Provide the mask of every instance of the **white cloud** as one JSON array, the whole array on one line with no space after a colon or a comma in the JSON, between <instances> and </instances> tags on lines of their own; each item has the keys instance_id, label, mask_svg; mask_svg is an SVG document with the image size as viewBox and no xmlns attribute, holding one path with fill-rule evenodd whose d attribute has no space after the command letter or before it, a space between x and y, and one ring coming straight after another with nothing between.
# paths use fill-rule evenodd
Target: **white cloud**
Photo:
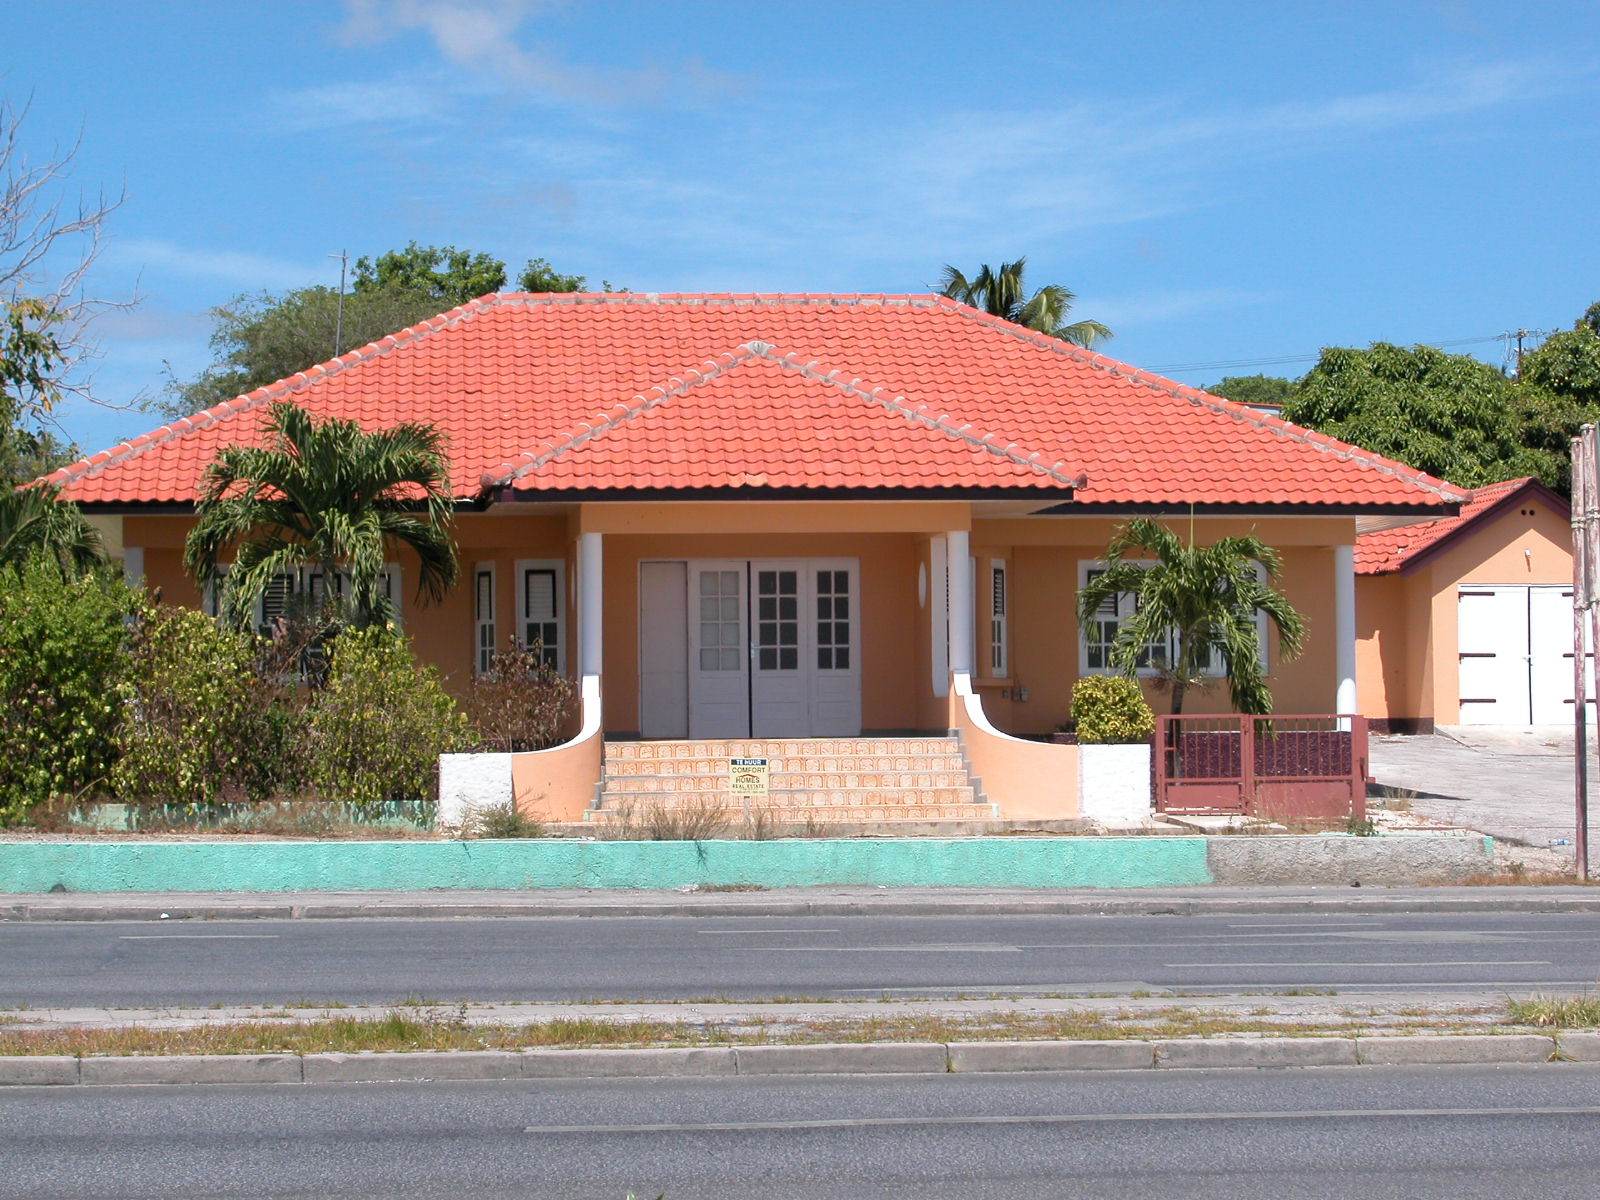
<instances>
[{"instance_id":1,"label":"white cloud","mask_svg":"<svg viewBox=\"0 0 1600 1200\"><path fill-rule=\"evenodd\" d=\"M337 35L347 43L383 42L403 32L423 33L446 62L477 77L495 79L503 88L546 92L565 99L608 102L673 97L680 100L730 90L735 78L711 70L696 61L674 64L673 70L651 65L630 70L593 70L569 65L547 49L523 38L524 29L541 9L551 7L547 0L344 0L348 18Z\"/></svg>"}]
</instances>

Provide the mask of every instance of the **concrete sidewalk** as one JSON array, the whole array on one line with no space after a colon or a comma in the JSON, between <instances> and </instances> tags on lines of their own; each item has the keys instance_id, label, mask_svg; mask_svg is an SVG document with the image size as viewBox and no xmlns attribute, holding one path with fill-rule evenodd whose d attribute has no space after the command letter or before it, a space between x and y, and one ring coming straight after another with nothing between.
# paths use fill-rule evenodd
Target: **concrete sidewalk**
<instances>
[{"instance_id":1,"label":"concrete sidewalk","mask_svg":"<svg viewBox=\"0 0 1600 1200\"><path fill-rule=\"evenodd\" d=\"M29 921L312 919L463 919L467 918L899 916L914 915L1149 915L1446 912L1600 912L1600 887L1202 887L1175 889L1092 890L844 887L787 888L753 891L604 891L590 890L291 893L119 893L14 895L0 899L0 920Z\"/></svg>"},{"instance_id":2,"label":"concrete sidewalk","mask_svg":"<svg viewBox=\"0 0 1600 1200\"><path fill-rule=\"evenodd\" d=\"M1553 849L1571 860L1575 823L1573 768L1573 732L1570 726L1441 726L1434 735L1372 737L1370 744L1370 769L1376 785L1409 794L1412 810L1442 823L1460 826L1539 849ZM1600 766L1590 745L1590 846L1600 834Z\"/></svg>"}]
</instances>

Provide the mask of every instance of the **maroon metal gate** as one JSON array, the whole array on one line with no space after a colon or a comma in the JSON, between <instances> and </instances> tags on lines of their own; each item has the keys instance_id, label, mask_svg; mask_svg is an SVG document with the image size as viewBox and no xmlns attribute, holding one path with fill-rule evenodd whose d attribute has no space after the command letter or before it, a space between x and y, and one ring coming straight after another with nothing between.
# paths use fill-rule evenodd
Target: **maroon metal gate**
<instances>
[{"instance_id":1,"label":"maroon metal gate","mask_svg":"<svg viewBox=\"0 0 1600 1200\"><path fill-rule=\"evenodd\" d=\"M1321 715L1221 716L1159 716L1154 755L1157 811L1192 814L1235 813L1272 819L1333 821L1364 818L1368 760L1367 719L1358 715Z\"/></svg>"}]
</instances>

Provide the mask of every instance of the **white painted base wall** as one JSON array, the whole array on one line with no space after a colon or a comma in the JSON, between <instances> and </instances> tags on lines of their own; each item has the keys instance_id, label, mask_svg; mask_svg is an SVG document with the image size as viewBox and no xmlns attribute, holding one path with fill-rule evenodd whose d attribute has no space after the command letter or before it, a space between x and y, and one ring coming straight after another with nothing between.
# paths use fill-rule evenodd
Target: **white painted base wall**
<instances>
[{"instance_id":1,"label":"white painted base wall","mask_svg":"<svg viewBox=\"0 0 1600 1200\"><path fill-rule=\"evenodd\" d=\"M1150 774L1152 750L1148 744L1079 745L1079 791L1080 813L1081 817L1104 820L1133 821L1147 819L1152 812L1153 804Z\"/></svg>"},{"instance_id":2,"label":"white painted base wall","mask_svg":"<svg viewBox=\"0 0 1600 1200\"><path fill-rule=\"evenodd\" d=\"M443 754L439 758L440 795L435 824L437 828L451 829L463 827L478 813L486 809L510 807L514 800L511 753L479 753L475 754Z\"/></svg>"}]
</instances>

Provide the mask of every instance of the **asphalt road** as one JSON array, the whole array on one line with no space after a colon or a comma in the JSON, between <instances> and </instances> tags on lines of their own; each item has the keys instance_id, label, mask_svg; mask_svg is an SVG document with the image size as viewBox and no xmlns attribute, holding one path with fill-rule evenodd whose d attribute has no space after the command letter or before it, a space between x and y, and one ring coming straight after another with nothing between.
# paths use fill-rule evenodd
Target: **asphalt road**
<instances>
[{"instance_id":1,"label":"asphalt road","mask_svg":"<svg viewBox=\"0 0 1600 1200\"><path fill-rule=\"evenodd\" d=\"M911 997L1181 990L1223 993L1312 988L1360 991L1525 993L1593 987L1600 976L1600 914L1497 913L1408 915L1347 913L1177 917L1121 916L708 917L446 920L124 922L0 924L0 1008L238 1004L390 1003L401 1000L535 1001Z\"/></svg>"},{"instance_id":2,"label":"asphalt road","mask_svg":"<svg viewBox=\"0 0 1600 1200\"><path fill-rule=\"evenodd\" d=\"M321 1198L491 1200L621 1200L625 1194L683 1200L718 1198L989 1200L1038 1197L1263 1200L1501 1200L1506 1196L1591 1200L1600 1171L1600 1063L1528 1067L1380 1068L1034 1075L576 1081L550 1083L34 1089L0 1091L0 1191L11 1200L192 1200Z\"/></svg>"}]
</instances>

